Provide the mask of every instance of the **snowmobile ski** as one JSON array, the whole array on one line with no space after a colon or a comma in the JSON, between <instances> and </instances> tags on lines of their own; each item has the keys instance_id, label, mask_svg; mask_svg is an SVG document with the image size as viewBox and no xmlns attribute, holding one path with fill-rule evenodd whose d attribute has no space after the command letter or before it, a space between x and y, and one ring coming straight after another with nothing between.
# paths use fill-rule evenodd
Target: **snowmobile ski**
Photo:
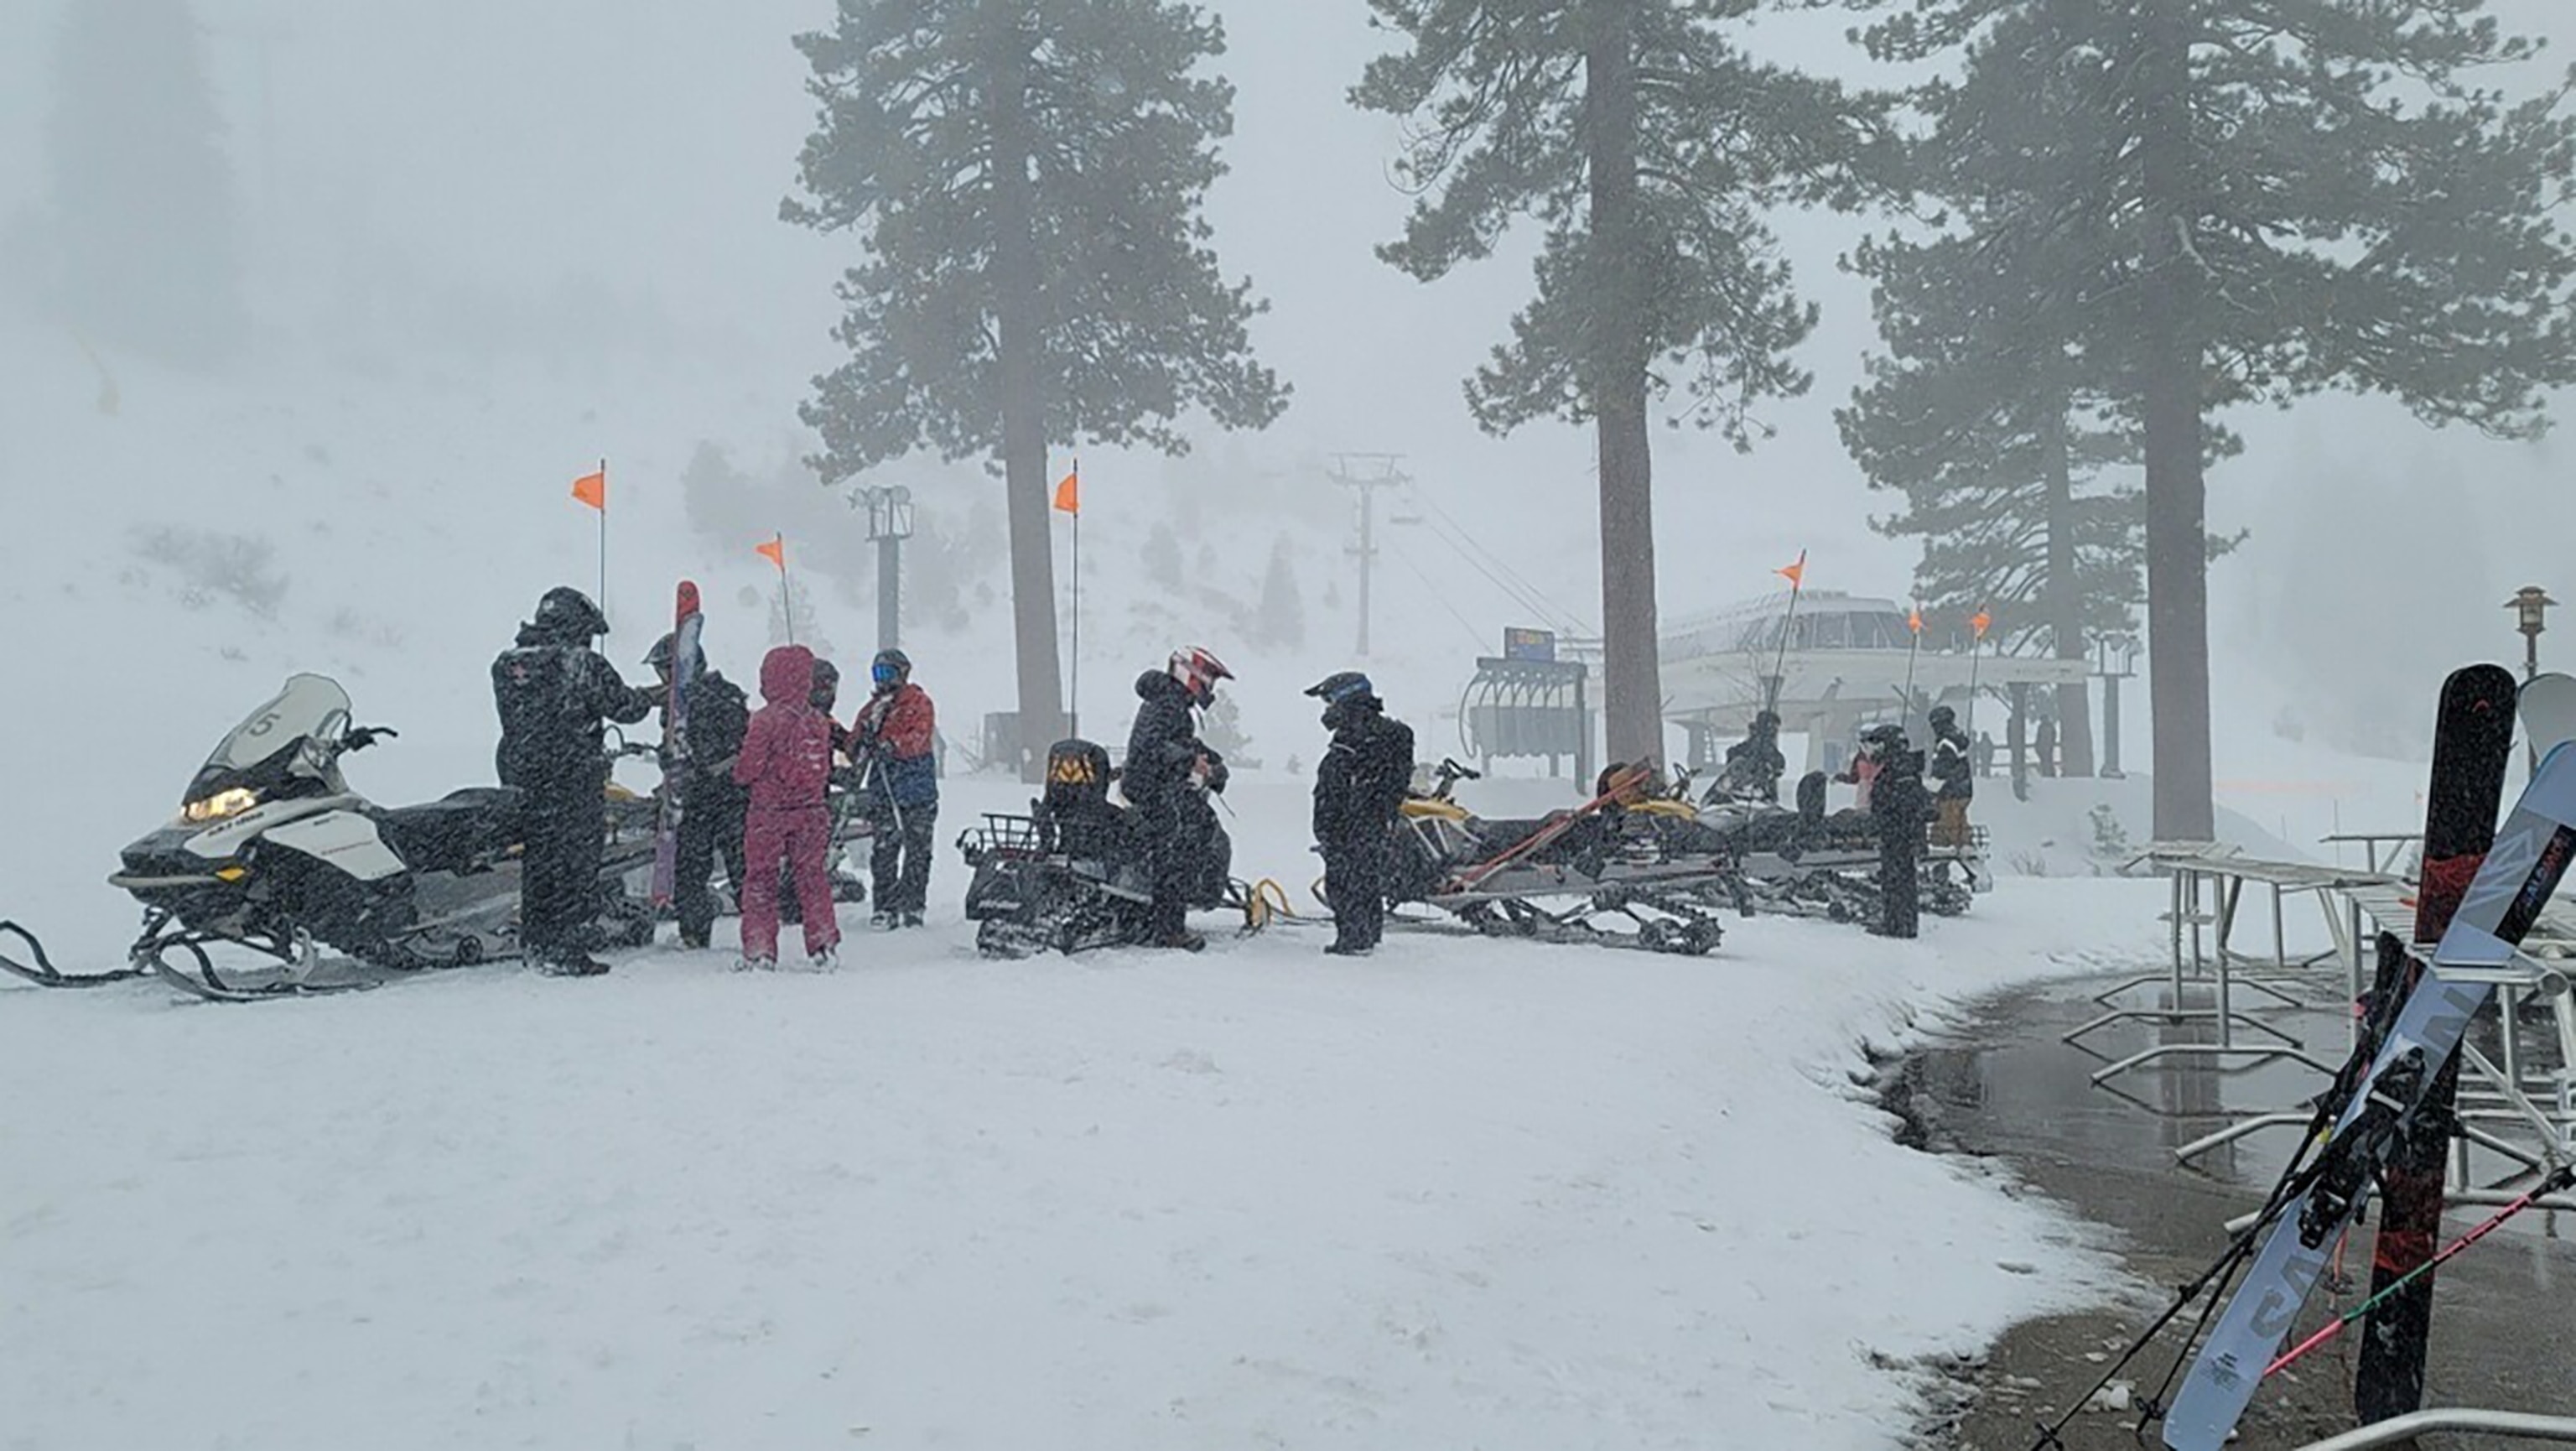
<instances>
[{"instance_id":1,"label":"snowmobile ski","mask_svg":"<svg viewBox=\"0 0 2576 1451\"><path fill-rule=\"evenodd\" d=\"M2472 1018L2492 994L2489 984L2446 978L2445 971L2506 967L2576 854L2576 748L2561 743L2543 761L2464 893L2422 979L2400 1008L2374 1060L2341 1113L2305 1189L2284 1202L2249 1270L2189 1371L2162 1428L2168 1451L2217 1451L2226 1443L2313 1287L2323 1275L2336 1240L2366 1197L2379 1161L2455 1052Z\"/></svg>"},{"instance_id":2,"label":"snowmobile ski","mask_svg":"<svg viewBox=\"0 0 2576 1451\"><path fill-rule=\"evenodd\" d=\"M0 920L0 941L14 939L22 945L26 960L0 949L0 968L41 987L58 988L88 987L138 979L149 974L149 968L133 966L94 973L65 972L52 963L40 940L28 929L14 921Z\"/></svg>"}]
</instances>

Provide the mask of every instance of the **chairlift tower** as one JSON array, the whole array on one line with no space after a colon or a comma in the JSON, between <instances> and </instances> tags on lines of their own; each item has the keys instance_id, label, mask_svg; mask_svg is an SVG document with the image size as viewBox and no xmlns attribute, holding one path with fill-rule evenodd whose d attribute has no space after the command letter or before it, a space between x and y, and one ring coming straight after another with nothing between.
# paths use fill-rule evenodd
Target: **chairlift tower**
<instances>
[{"instance_id":1,"label":"chairlift tower","mask_svg":"<svg viewBox=\"0 0 2576 1451\"><path fill-rule=\"evenodd\" d=\"M1335 484L1356 491L1359 506L1358 543L1347 551L1358 559L1358 617L1356 654L1363 659L1370 655L1371 593L1373 562L1378 552L1374 541L1376 491L1410 484L1411 479L1398 468L1403 455L1378 453L1343 453L1334 455L1329 477ZM1393 518L1389 522L1416 522L1408 518Z\"/></svg>"},{"instance_id":2,"label":"chairlift tower","mask_svg":"<svg viewBox=\"0 0 2576 1451\"><path fill-rule=\"evenodd\" d=\"M860 487L849 498L852 509L865 509L868 519L868 538L878 546L878 650L899 648L899 615L902 543L913 534L914 512L910 490L906 486Z\"/></svg>"}]
</instances>

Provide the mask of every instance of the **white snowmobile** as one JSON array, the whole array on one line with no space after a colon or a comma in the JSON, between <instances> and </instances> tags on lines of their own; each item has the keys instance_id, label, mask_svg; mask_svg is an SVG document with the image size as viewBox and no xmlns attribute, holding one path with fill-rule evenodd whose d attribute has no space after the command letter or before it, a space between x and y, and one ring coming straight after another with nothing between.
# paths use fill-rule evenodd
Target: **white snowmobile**
<instances>
[{"instance_id":1,"label":"white snowmobile","mask_svg":"<svg viewBox=\"0 0 2576 1451\"><path fill-rule=\"evenodd\" d=\"M521 795L507 787L463 788L432 804L381 808L351 791L340 770L340 757L396 735L388 728L353 726L348 694L327 677L300 673L226 737L189 784L178 820L130 844L110 884L132 893L145 907L144 927L122 976L153 972L198 996L235 1002L374 987L397 975L516 956ZM609 840L603 867L599 946L641 946L651 941L651 910L624 890L621 879L653 858L654 827L651 802L611 786ZM207 950L216 946L243 947L274 960L249 977L225 976ZM324 959L326 945L353 961ZM619 743L620 755L648 751Z\"/></svg>"}]
</instances>

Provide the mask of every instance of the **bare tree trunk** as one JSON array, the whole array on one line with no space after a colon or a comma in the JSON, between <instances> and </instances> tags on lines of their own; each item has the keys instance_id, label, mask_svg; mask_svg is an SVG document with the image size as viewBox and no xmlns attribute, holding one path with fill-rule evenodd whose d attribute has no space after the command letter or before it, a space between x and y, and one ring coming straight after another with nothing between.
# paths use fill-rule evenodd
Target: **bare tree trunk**
<instances>
[{"instance_id":1,"label":"bare tree trunk","mask_svg":"<svg viewBox=\"0 0 2576 1451\"><path fill-rule=\"evenodd\" d=\"M1608 759L1616 761L1661 760L1663 753L1647 383L1651 308L1638 211L1637 156L1639 109L1636 70L1635 0L1592 0L1586 63L1586 116L1591 250L1597 302L1588 378L1597 439Z\"/></svg>"},{"instance_id":2,"label":"bare tree trunk","mask_svg":"<svg viewBox=\"0 0 2576 1451\"><path fill-rule=\"evenodd\" d=\"M2068 406L2061 392L2049 400L2049 413L2041 424L2047 538L2044 612L2049 625L2053 655L2060 660L2085 660L2087 644L2081 622L2081 591L2076 575L2072 474L2067 425ZM2095 770L2087 684L2081 681L2055 688L2063 776L2091 777Z\"/></svg>"},{"instance_id":3,"label":"bare tree trunk","mask_svg":"<svg viewBox=\"0 0 2576 1451\"><path fill-rule=\"evenodd\" d=\"M2210 840L2214 836L2206 573L2207 557L2202 439L2201 357L2194 320L2202 294L2197 261L2186 245L2193 168L2186 18L2170 0L2148 0L2141 8L2139 80L2144 121L2141 152L2146 226L2145 347L2141 382L2144 430L2148 615L2154 784L2153 834L2164 840Z\"/></svg>"},{"instance_id":4,"label":"bare tree trunk","mask_svg":"<svg viewBox=\"0 0 2576 1451\"><path fill-rule=\"evenodd\" d=\"M1056 617L1045 417L1048 380L1039 328L1039 289L1025 96L1027 56L1034 41L1013 29L998 36L993 95L995 218L993 268L1007 528L1010 547L1021 777L1034 782L1042 772L1045 750L1065 729Z\"/></svg>"}]
</instances>

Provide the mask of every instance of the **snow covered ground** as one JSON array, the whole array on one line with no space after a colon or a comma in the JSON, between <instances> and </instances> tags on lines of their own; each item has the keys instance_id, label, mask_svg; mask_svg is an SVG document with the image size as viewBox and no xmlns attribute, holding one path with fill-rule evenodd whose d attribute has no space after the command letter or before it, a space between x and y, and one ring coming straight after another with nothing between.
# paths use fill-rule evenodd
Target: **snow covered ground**
<instances>
[{"instance_id":1,"label":"snow covered ground","mask_svg":"<svg viewBox=\"0 0 2576 1451\"><path fill-rule=\"evenodd\" d=\"M2082 1229L1975 1167L1905 1151L1853 1075L1961 997L2002 983L2152 954L2156 883L2017 879L1909 945L1813 922L1736 922L1706 960L1404 936L1364 963L1325 958L1311 928L1217 941L1200 957L1122 952L997 964L973 955L948 857L927 930L855 940L838 976L730 974L713 955L638 953L601 981L562 982L496 966L343 998L237 1008L178 1001L156 984L79 993L0 989L11 1110L0 1123L0 1446L1235 1447L1890 1447L1909 1425L1913 1359L1978 1346L2009 1321L2085 1294L2111 1272ZM1239 787L1239 860L1290 875L1302 801L1291 784ZM952 782L947 824L1009 805L1017 787Z\"/></svg>"}]
</instances>

